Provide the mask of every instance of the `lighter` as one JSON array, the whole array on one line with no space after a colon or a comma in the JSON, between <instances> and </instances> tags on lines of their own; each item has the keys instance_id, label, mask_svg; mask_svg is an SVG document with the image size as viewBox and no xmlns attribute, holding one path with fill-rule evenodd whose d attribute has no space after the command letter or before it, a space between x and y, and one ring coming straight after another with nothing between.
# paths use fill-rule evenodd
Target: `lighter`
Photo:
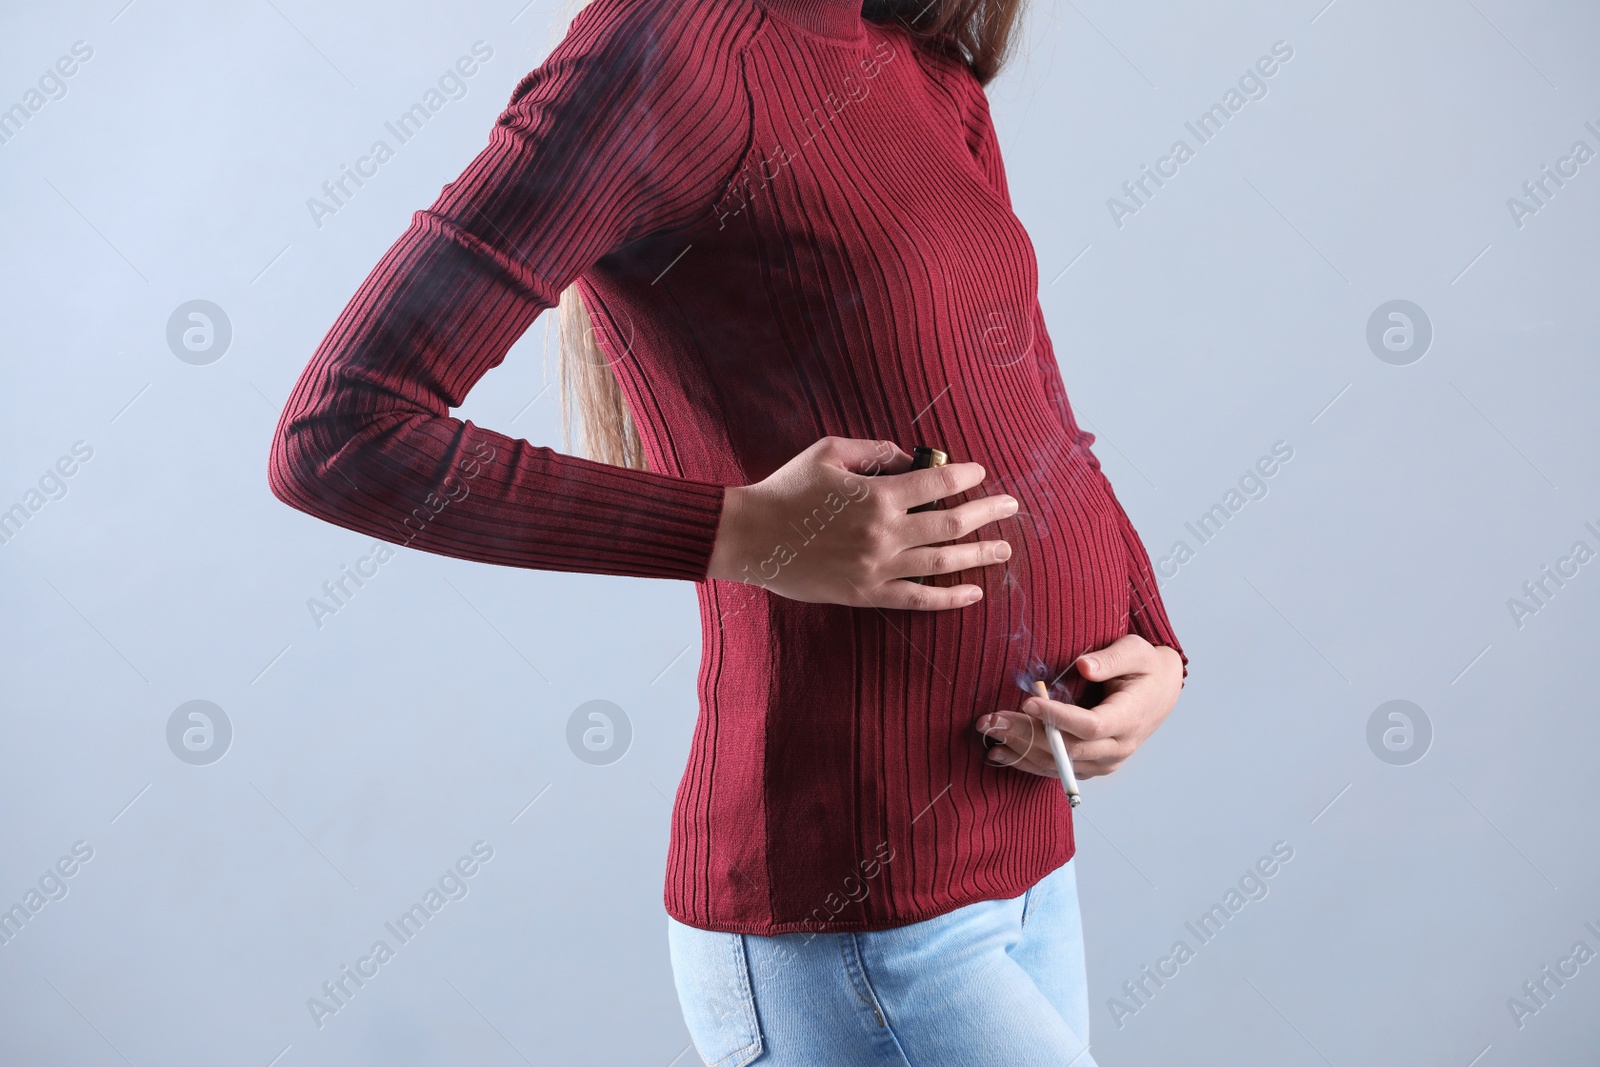
<instances>
[{"instance_id":1,"label":"lighter","mask_svg":"<svg viewBox=\"0 0 1600 1067\"><path fill-rule=\"evenodd\" d=\"M913 448L913 457L912 470L929 469L948 465L949 455L940 449L918 445ZM908 509L908 514L938 509L942 505L938 499ZM908 576L906 580L920 584L926 580L922 576Z\"/></svg>"},{"instance_id":2,"label":"lighter","mask_svg":"<svg viewBox=\"0 0 1600 1067\"><path fill-rule=\"evenodd\" d=\"M949 457L946 452L932 447L918 445L913 447L913 457L912 470L927 469L941 467L949 463ZM936 509L941 505L937 499L908 509L908 513L916 513Z\"/></svg>"}]
</instances>

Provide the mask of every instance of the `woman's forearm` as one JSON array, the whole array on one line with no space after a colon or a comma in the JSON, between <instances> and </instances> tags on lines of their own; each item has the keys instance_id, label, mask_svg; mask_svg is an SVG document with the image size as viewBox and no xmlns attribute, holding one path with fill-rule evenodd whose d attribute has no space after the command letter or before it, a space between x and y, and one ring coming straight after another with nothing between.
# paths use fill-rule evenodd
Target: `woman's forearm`
<instances>
[{"instance_id":1,"label":"woman's forearm","mask_svg":"<svg viewBox=\"0 0 1600 1067\"><path fill-rule=\"evenodd\" d=\"M442 415L310 415L282 429L273 446L270 483L280 500L328 522L398 544L465 559L517 567L692 580L703 579L716 531L723 487L592 463Z\"/></svg>"}]
</instances>

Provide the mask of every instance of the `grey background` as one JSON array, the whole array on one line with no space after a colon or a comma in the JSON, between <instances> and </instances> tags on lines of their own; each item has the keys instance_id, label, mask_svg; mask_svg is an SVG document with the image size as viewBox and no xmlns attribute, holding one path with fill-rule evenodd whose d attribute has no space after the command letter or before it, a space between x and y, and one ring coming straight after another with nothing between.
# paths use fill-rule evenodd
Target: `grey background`
<instances>
[{"instance_id":1,"label":"grey background","mask_svg":"<svg viewBox=\"0 0 1600 1067\"><path fill-rule=\"evenodd\" d=\"M305 603L372 543L279 505L264 481L270 431L298 371L377 257L479 149L516 80L539 63L564 23L551 3L110 2L7 6L0 18L0 106L10 106L78 39L95 54L0 152L4 382L0 509L14 505L80 439L94 454L0 551L2 906L17 901L79 840L94 854L0 953L0 1061L11 1064L693 1063L671 983L660 897L670 810L695 715L696 609L690 585L490 568L403 550L318 630ZM1280 440L1294 455L1163 587L1194 672L1170 721L1118 775L1088 784L1079 839L1097 1060L1104 1064L1578 1064L1600 1047L1600 963L1590 963L1520 1028L1506 1002L1581 940L1600 950L1600 875L1591 790L1599 739L1591 665L1600 612L1600 562L1590 562L1519 628L1506 602L1581 539L1600 549L1594 342L1600 160L1590 163L1519 229L1506 201L1600 122L1600 11L1593 4L1467 0L1132 5L1036 0L1015 66L989 90L1018 210L1036 242L1045 308L1070 392L1122 499L1158 560ZM480 38L495 55L345 208L316 228L304 204ZM1105 202L1280 39L1295 54L1228 126L1119 229ZM468 887L319 1030L307 1002L480 839L495 850ZM1269 887L1119 1028L1109 1002L1280 840L1295 850ZM538 323L459 414L543 444L560 441ZM1425 308L1435 339L1421 361L1393 367L1365 345L1368 315L1394 298ZM196 298L225 308L234 338L220 361L191 366L166 347L168 315ZM566 744L568 716L594 698L627 710L632 749L605 767L579 761ZM167 748L167 718L195 698L224 708L234 734L224 759L195 767ZM1422 707L1433 729L1426 757L1397 767L1368 749L1367 720L1387 700Z\"/></svg>"}]
</instances>

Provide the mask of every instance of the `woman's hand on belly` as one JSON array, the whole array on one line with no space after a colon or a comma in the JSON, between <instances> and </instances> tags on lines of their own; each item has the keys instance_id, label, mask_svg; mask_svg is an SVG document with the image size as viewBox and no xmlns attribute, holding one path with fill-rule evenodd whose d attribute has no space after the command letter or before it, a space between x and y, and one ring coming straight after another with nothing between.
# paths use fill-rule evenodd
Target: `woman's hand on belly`
<instances>
[{"instance_id":1,"label":"woman's hand on belly","mask_svg":"<svg viewBox=\"0 0 1600 1067\"><path fill-rule=\"evenodd\" d=\"M1104 684L1105 698L1091 709L1036 697L1024 700L1019 711L1001 711L981 717L976 725L980 733L1003 743L990 751L988 761L1050 778L1059 776L1044 734L1046 718L1061 730L1077 777L1084 779L1112 773L1166 720L1182 689L1183 667L1179 653L1170 647L1154 646L1138 635L1126 635L1103 649L1083 655L1075 662L1079 673L1086 679Z\"/></svg>"},{"instance_id":2,"label":"woman's hand on belly","mask_svg":"<svg viewBox=\"0 0 1600 1067\"><path fill-rule=\"evenodd\" d=\"M944 545L1017 512L1018 502L1009 495L980 497L946 509L908 514L909 508L967 491L981 484L986 472L977 463L953 463L939 468L910 471L911 456L890 442L828 437L813 444L761 482L728 489L706 577L757 585L796 601L862 607L937 610L968 606L983 597L978 585L933 586L907 581L907 577L943 574L1003 563L1012 554L1008 542L997 539Z\"/></svg>"}]
</instances>

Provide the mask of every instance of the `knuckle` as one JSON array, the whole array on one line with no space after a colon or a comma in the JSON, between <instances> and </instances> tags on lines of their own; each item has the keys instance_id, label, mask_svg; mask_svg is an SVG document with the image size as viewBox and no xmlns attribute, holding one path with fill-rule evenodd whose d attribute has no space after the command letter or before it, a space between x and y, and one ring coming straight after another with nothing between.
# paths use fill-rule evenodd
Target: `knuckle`
<instances>
[{"instance_id":1,"label":"knuckle","mask_svg":"<svg viewBox=\"0 0 1600 1067\"><path fill-rule=\"evenodd\" d=\"M874 558L881 558L889 554L894 544L893 527L886 521L873 522L867 527L864 540L869 555Z\"/></svg>"},{"instance_id":2,"label":"knuckle","mask_svg":"<svg viewBox=\"0 0 1600 1067\"><path fill-rule=\"evenodd\" d=\"M885 527L903 517L903 513L892 504L884 492L871 492L870 487L865 502L867 506L864 515L867 523Z\"/></svg>"}]
</instances>

